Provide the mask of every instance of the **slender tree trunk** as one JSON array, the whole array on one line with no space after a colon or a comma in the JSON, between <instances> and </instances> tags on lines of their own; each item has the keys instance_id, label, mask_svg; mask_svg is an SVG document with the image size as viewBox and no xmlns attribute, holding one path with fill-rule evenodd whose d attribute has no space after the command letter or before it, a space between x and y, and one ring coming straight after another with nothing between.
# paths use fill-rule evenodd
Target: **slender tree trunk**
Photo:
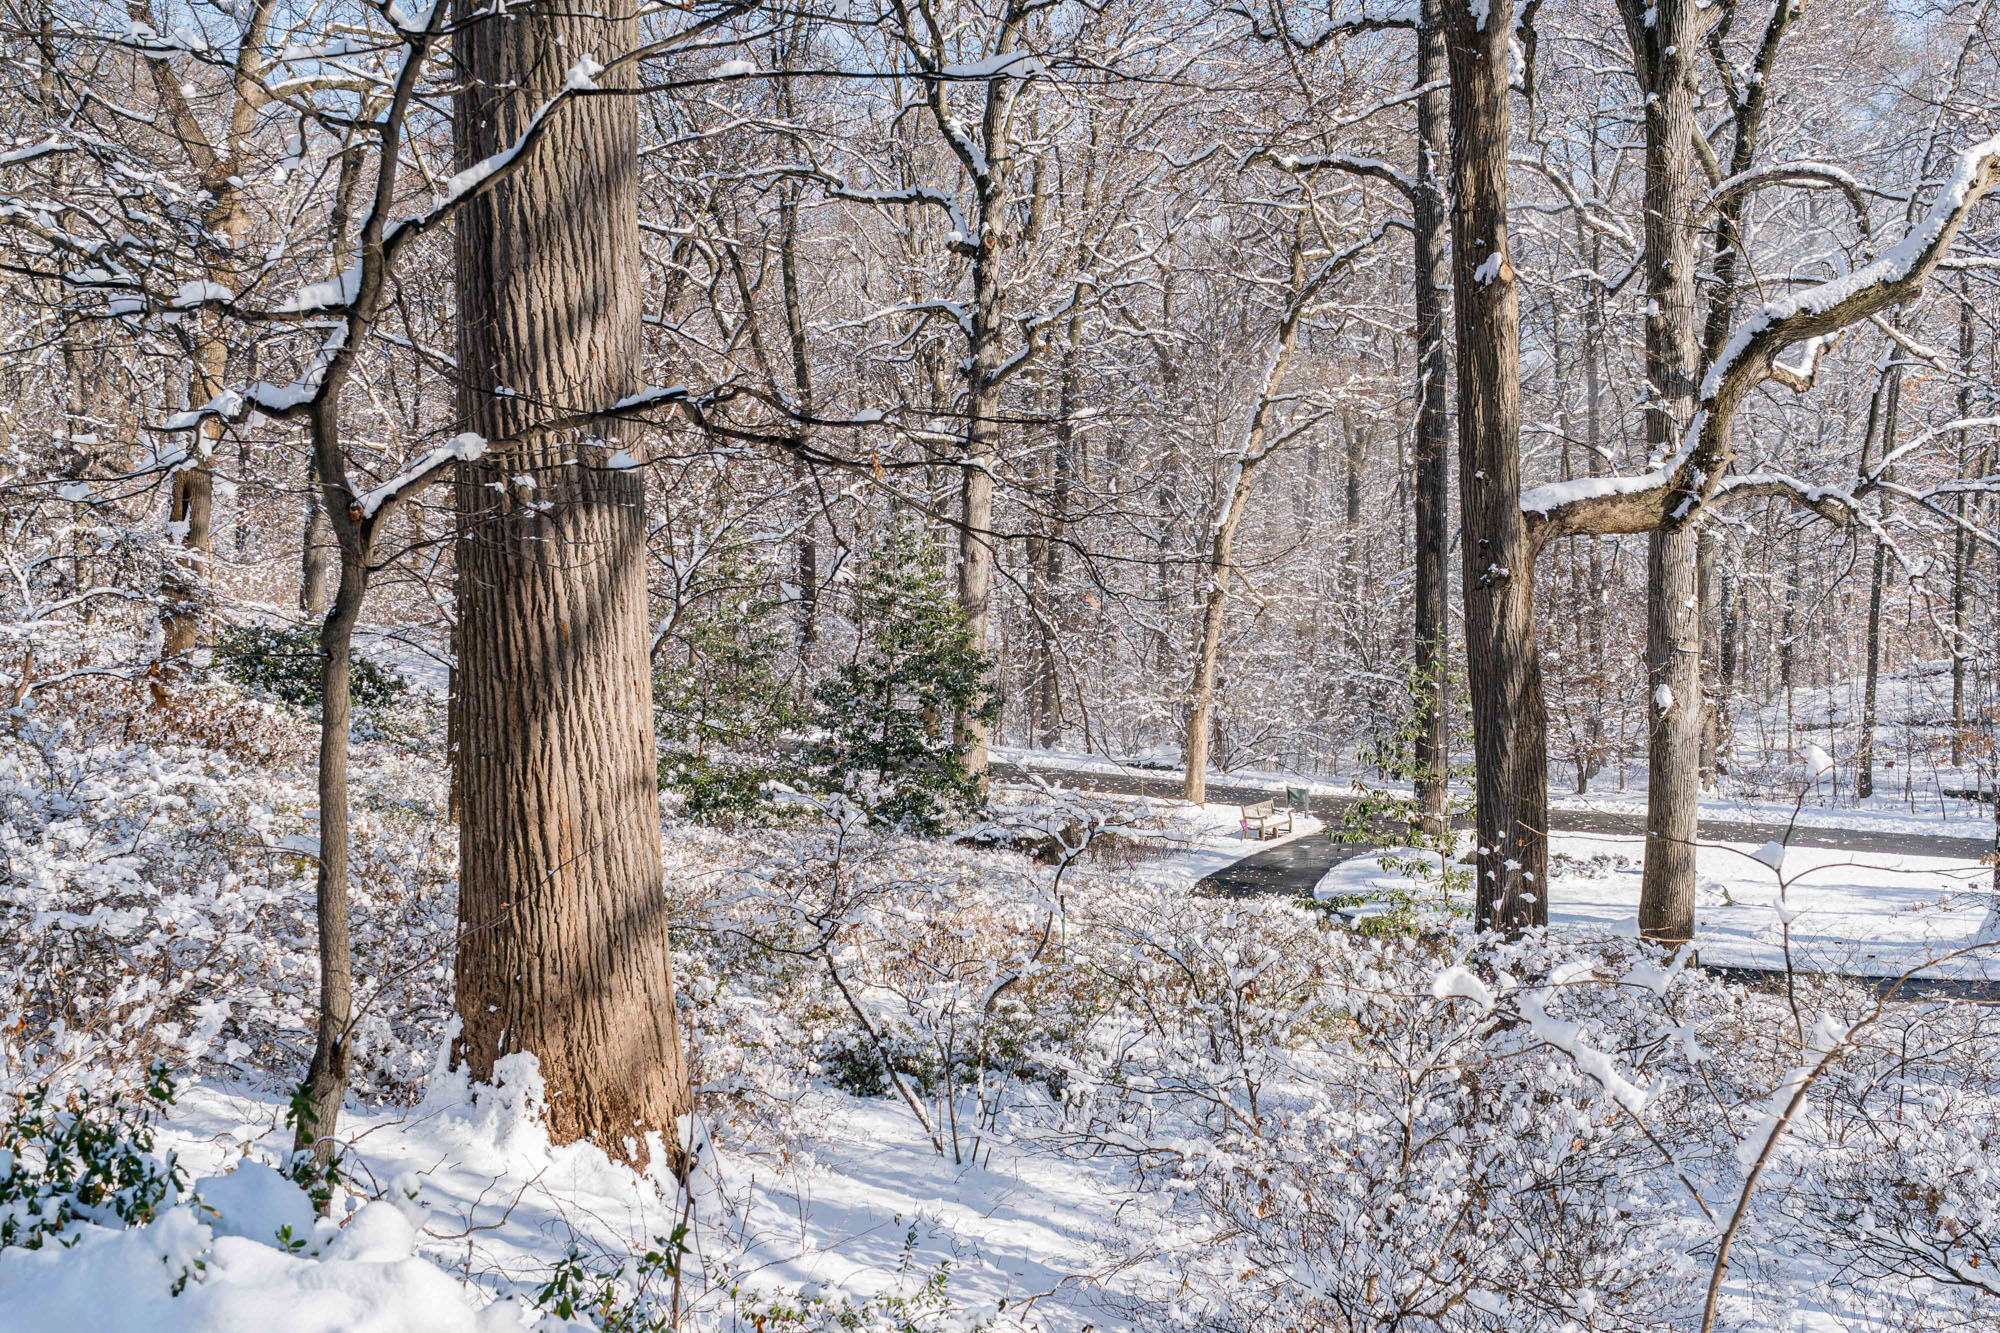
<instances>
[{"instance_id":1,"label":"slender tree trunk","mask_svg":"<svg viewBox=\"0 0 2000 1333\"><path fill-rule=\"evenodd\" d=\"M1654 457L1667 457L1677 448L1690 417L1700 362L1700 326L1695 302L1696 212L1701 199L1694 156L1694 60L1698 59L1702 19L1693 0L1622 0L1626 24L1645 105L1646 161L1645 187L1646 361L1651 401L1647 415L1647 440ZM1698 521L1673 521L1648 534L1647 655L1649 696L1648 831L1638 923L1643 937L1677 945L1692 938L1703 709L1700 666L1702 643L1697 565Z\"/></svg>"},{"instance_id":2,"label":"slender tree trunk","mask_svg":"<svg viewBox=\"0 0 2000 1333\"><path fill-rule=\"evenodd\" d=\"M789 180L780 184L781 246L781 276L796 406L801 413L811 415L814 399L808 343L797 254L798 208L796 182ZM818 640L818 591L817 506L810 491L802 487L798 513L799 531L795 570L801 594L798 615L800 649L809 650ZM811 479L807 466L802 462L794 466L794 478L801 483ZM789 112L791 97L790 79L781 81L781 97ZM807 443L806 429L800 428L800 444Z\"/></svg>"},{"instance_id":3,"label":"slender tree trunk","mask_svg":"<svg viewBox=\"0 0 2000 1333\"><path fill-rule=\"evenodd\" d=\"M1951 764L1955 770L1965 763L1965 666L1968 655L1967 622L1974 546L1965 529L1967 498L1963 491L1955 497L1955 519L1951 608ZM1962 290L1959 311L1959 354L1961 378L1957 398L1957 413L1961 420L1972 416L1973 406L1975 324L1972 303ZM1960 433L1958 476L1966 477L1966 459L1972 445L1969 436Z\"/></svg>"},{"instance_id":4,"label":"slender tree trunk","mask_svg":"<svg viewBox=\"0 0 2000 1333\"><path fill-rule=\"evenodd\" d=\"M1713 651L1720 638L1721 605L1716 572L1718 551L1722 538L1712 525L1703 525L1698 535L1696 557L1699 641L1701 646L1698 678L1701 688L1700 734L1697 767L1701 790L1713 791L1716 786L1719 738L1719 711L1714 689Z\"/></svg>"},{"instance_id":5,"label":"slender tree trunk","mask_svg":"<svg viewBox=\"0 0 2000 1333\"><path fill-rule=\"evenodd\" d=\"M1884 596L1888 575L1888 546L1878 538L1873 554L1866 647L1866 667L1860 744L1854 763L1856 800L1871 799L1874 793L1874 769ZM1886 402L1882 413L1879 439L1880 455L1885 458L1894 452L1899 410L1902 373L1899 365L1892 365L1887 372ZM1885 526L1892 503L1886 492L1881 503L1881 513Z\"/></svg>"},{"instance_id":6,"label":"slender tree trunk","mask_svg":"<svg viewBox=\"0 0 2000 1333\"><path fill-rule=\"evenodd\" d=\"M1267 439L1274 402L1296 348L1298 326L1306 300L1305 235L1302 221L1293 236L1291 251L1291 294L1272 344L1241 447L1231 455L1216 497L1216 511L1209 530L1210 551L1206 569L1207 580L1184 738L1184 799L1200 804L1205 798L1205 777L1209 754L1215 676L1233 565L1234 538L1245 509L1255 471L1275 447Z\"/></svg>"},{"instance_id":7,"label":"slender tree trunk","mask_svg":"<svg viewBox=\"0 0 2000 1333\"><path fill-rule=\"evenodd\" d=\"M340 579L338 592L319 629L322 683L317 782L320 822L315 904L320 970L316 1044L307 1078L302 1114L295 1128L295 1150L310 1151L322 1167L334 1157L339 1113L351 1078L349 1042L353 1020L353 984L349 913L349 805L348 772L351 720L351 658L353 637L365 599L369 574L365 535L360 524L342 514L339 520ZM330 464L339 457L338 446L320 442L323 433L337 431L337 403L328 403L314 422L316 468L324 495L335 503L344 502L340 474Z\"/></svg>"},{"instance_id":8,"label":"slender tree trunk","mask_svg":"<svg viewBox=\"0 0 2000 1333\"><path fill-rule=\"evenodd\" d=\"M997 269L998 218L982 216L982 235L975 258L972 352L967 364L967 422L960 481L960 520L957 575L960 609L976 649L989 651L990 598L996 555L993 532L994 470L1000 451L1002 385L997 380L1002 354L1003 293ZM964 743L966 768L984 783L989 763L988 724L963 713L953 723Z\"/></svg>"},{"instance_id":9,"label":"slender tree trunk","mask_svg":"<svg viewBox=\"0 0 2000 1333\"><path fill-rule=\"evenodd\" d=\"M1719 599L1718 650L1714 707L1715 749L1714 768L1718 778L1731 772L1733 745L1733 698L1741 667L1742 644L1741 627L1743 595L1734 556L1725 546L1722 554L1718 576Z\"/></svg>"},{"instance_id":10,"label":"slender tree trunk","mask_svg":"<svg viewBox=\"0 0 2000 1333\"><path fill-rule=\"evenodd\" d=\"M1038 604L1033 610L1037 639L1036 714L1041 723L1035 742L1050 749L1062 743L1062 713L1059 671L1061 648L1060 633L1066 621L1064 600L1059 585L1064 566L1063 551L1075 479L1077 442L1074 419L1082 392L1081 357L1082 318L1080 314L1072 316L1060 384L1052 469L1048 529L1037 568Z\"/></svg>"},{"instance_id":11,"label":"slender tree trunk","mask_svg":"<svg viewBox=\"0 0 2000 1333\"><path fill-rule=\"evenodd\" d=\"M459 767L462 773L458 1055L476 1079L491 1080L501 1059L521 1051L538 1057L553 1140L589 1138L614 1157L644 1163L655 1132L679 1166L676 1122L691 1106L678 1029L662 879L649 668L643 473L607 465L614 451L641 452L635 430L614 421L562 432L537 425L538 405L607 406L637 388L640 344L635 67L626 63L598 78L611 95L574 99L556 113L528 162L458 215L456 238L463 416L490 450L460 469L458 485ZM498 14L461 0L454 49L461 85L454 122L461 169L516 141L537 107L563 87L571 60L592 53L607 64L634 44L634 0L580 12L542 2Z\"/></svg>"},{"instance_id":12,"label":"slender tree trunk","mask_svg":"<svg viewBox=\"0 0 2000 1333\"><path fill-rule=\"evenodd\" d=\"M1448 678L1449 628L1448 619L1450 520L1448 502L1450 434L1446 332L1450 280L1445 196L1450 106L1448 93L1441 88L1425 93L1418 101L1418 187L1413 209L1417 399L1414 453L1414 661L1420 692L1414 707L1416 794L1424 833L1435 836L1445 833L1450 756ZM1445 81L1444 0L1424 0L1418 34L1418 83L1423 87Z\"/></svg>"},{"instance_id":13,"label":"slender tree trunk","mask_svg":"<svg viewBox=\"0 0 2000 1333\"><path fill-rule=\"evenodd\" d=\"M1587 612L1584 617L1591 685L1591 713L1584 726L1589 755L1580 767L1579 794L1587 791L1588 780L1601 770L1606 757L1605 716L1608 706L1607 629L1608 573L1605 556L1606 538L1594 536L1588 538ZM1587 470L1590 476L1603 475L1607 468L1603 444L1602 377L1604 326L1604 304L1602 287L1594 286L1585 308L1584 357L1587 400L1586 417ZM1588 242L1595 272L1601 263L1602 238L1593 233Z\"/></svg>"},{"instance_id":14,"label":"slender tree trunk","mask_svg":"<svg viewBox=\"0 0 2000 1333\"><path fill-rule=\"evenodd\" d=\"M1449 0L1446 39L1451 90L1452 274L1456 316L1462 583L1475 744L1477 844L1476 924L1510 931L1547 922L1546 717L1535 632L1533 591L1535 551L1520 504L1519 296L1507 249L1507 164L1510 139L1509 46L1515 7L1511 0Z\"/></svg>"}]
</instances>

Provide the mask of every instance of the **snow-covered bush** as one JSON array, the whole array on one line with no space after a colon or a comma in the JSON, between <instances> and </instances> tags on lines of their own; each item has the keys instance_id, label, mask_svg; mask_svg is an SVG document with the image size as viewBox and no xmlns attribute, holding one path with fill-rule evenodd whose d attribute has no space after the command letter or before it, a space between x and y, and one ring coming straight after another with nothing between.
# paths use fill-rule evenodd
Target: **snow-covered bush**
<instances>
[{"instance_id":1,"label":"snow-covered bush","mask_svg":"<svg viewBox=\"0 0 2000 1333\"><path fill-rule=\"evenodd\" d=\"M0 1019L0 1093L49 1080L59 1093L137 1088L155 1062L179 1072L206 1060L261 1071L290 1087L310 1052L317 963L312 926L315 797L307 776L285 762L304 748L302 727L226 690L178 686L163 706L125 682L73 681L37 697L0 738ZM422 1070L448 1007L442 992L455 916L446 888L455 876L455 837L441 818L442 776L416 757L382 746L357 765L354 929L364 1008L355 1037L358 1092L378 1095L406 1088Z\"/></svg>"}]
</instances>

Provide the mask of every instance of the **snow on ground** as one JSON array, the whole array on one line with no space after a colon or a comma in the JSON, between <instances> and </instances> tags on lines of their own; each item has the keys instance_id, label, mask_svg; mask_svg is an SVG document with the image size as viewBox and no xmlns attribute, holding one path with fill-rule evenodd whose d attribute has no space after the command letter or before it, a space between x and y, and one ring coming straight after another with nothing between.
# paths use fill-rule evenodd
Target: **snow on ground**
<instances>
[{"instance_id":1,"label":"snow on ground","mask_svg":"<svg viewBox=\"0 0 2000 1333\"><path fill-rule=\"evenodd\" d=\"M1970 838L1991 838L1995 829L1992 817L1974 802L1955 799L1922 805L1886 795L1858 803L1832 797L1828 779L1816 783L1804 803L1703 793L1699 808L1702 821L1714 823L1742 823L1878 833L1908 833ZM1628 814L1642 819L1646 812L1646 794L1643 782L1624 792L1550 793L1550 805L1553 810Z\"/></svg>"},{"instance_id":2,"label":"snow on ground","mask_svg":"<svg viewBox=\"0 0 2000 1333\"><path fill-rule=\"evenodd\" d=\"M1163 854L1162 859L1147 864L1146 872L1165 881L1189 886L1247 856L1321 833L1325 825L1310 815L1293 815L1290 830L1266 839L1247 833L1241 805L1213 802L1196 807L1180 801L1136 798L1113 805L1128 810L1134 833L1155 844Z\"/></svg>"},{"instance_id":3,"label":"snow on ground","mask_svg":"<svg viewBox=\"0 0 2000 1333\"><path fill-rule=\"evenodd\" d=\"M705 1118L692 1212L675 1182L615 1165L591 1146L550 1147L535 1118L539 1084L523 1062L486 1090L431 1065L450 1038L444 964L388 986L344 1123L347 1181L323 1224L270 1168L283 1158L285 1098L310 1049L309 875L261 851L310 832L310 794L281 763L302 740L259 709L234 731L235 759L164 739L154 748L4 749L0 816L16 870L38 869L7 907L65 952L65 988L93 999L70 1056L95 1070L162 1051L180 1063L181 1097L161 1131L210 1205L129 1230L77 1225L75 1249L0 1247L0 1333L106 1329L147 1333L584 1333L530 1306L570 1252L593 1271L617 1271L691 1218L686 1283L702 1331L755 1327L757 1293L864 1303L947 1276L951 1311L912 1324L927 1333L991 1322L996 1329L1310 1328L1322 1289L1372 1302L1379 1271L1429 1275L1458 1310L1522 1311L1597 1283L1663 1304L1657 1329L1695 1327L1673 1309L1701 1288L1715 1230L1688 1192L1726 1216L1783 1074L1803 1053L1788 1010L1634 946L1639 839L1562 833L1554 841L1551 936L1509 944L1408 932L1370 938L1286 899L1219 900L1187 893L1202 875L1275 844L1243 838L1237 805L1025 792L1038 830L1088 823L1110 834L1073 865L1052 866L1000 845L965 846L804 820L724 829L670 820L666 827L687 1040ZM1726 1289L1727 1328L1907 1330L1900 1310L1840 1285L1884 1235L1843 1232L1842 1198L1877 1199L1869 1226L1932 1235L1927 1190L1966 1215L2000 1205L1983 1163L2000 1127L1986 1010L1913 1004L1834 1077L1785 1142ZM1786 922L1801 966L1888 973L1972 939L1986 921L1985 870L1969 861L1736 846L1700 854L1703 961L1775 964ZM357 768L357 938L372 996L381 960L449 943L451 858L435 759L382 740ZM1377 899L1397 888L1376 855L1345 863L1322 888ZM887 1041L876 1063L826 977L837 966ZM890 1089L865 1086L894 1049L944 1147ZM1856 1022L1867 999L1831 980L1818 991L1834 1019ZM1564 1288L1540 1276L1582 1253L1597 1267ZM146 977L199 965L206 975L150 997ZM11 958L16 987L50 986L44 964ZM1917 1095L1889 1098L1873 1071L1889 1060ZM979 1033L979 1081L936 1075L964 1068L967 1033ZM1896 1287L1959 1318L1951 1290ZM74 801L39 778L51 766L79 774ZM1414 1159L1382 1126L1422 1126ZM1668 1172L1650 1136L1667 1136L1679 1157ZM836 1326L767 1319L764 1333ZM136 934L171 906L173 930ZM1008 1063L988 1072L986 1032Z\"/></svg>"},{"instance_id":4,"label":"snow on ground","mask_svg":"<svg viewBox=\"0 0 2000 1333\"><path fill-rule=\"evenodd\" d=\"M316 1231L309 1199L272 1169L290 1139L277 1101L253 1090L202 1084L185 1090L160 1147L177 1150L206 1206L177 1208L149 1227L124 1231L88 1227L78 1248L0 1249L0 1329L12 1333L239 1333L264 1328L292 1333L475 1333L591 1327L537 1319L527 1300L565 1251L611 1262L670 1235L683 1214L674 1182L615 1165L589 1144L552 1148L534 1120L532 1061L522 1087L481 1090L476 1101L462 1081L443 1074L417 1107L355 1115L349 1170L361 1191L386 1190L386 1202L344 1193ZM788 1159L714 1147L697 1180L688 1293L696 1309L716 1309L726 1289L833 1292L858 1303L949 1266L949 1293L968 1325L1007 1315L1049 1332L1122 1326L1099 1298L1099 1283L1128 1261L1113 1244L1121 1193L1105 1167L1054 1159L989 1139L965 1142L963 1163L938 1154L900 1104L827 1092L816 1094L819 1131L808 1154ZM200 1257L206 1265L177 1298L173 1282ZM280 1226L309 1241L291 1254L276 1239Z\"/></svg>"},{"instance_id":5,"label":"snow on ground","mask_svg":"<svg viewBox=\"0 0 2000 1333\"><path fill-rule=\"evenodd\" d=\"M1924 964L1987 938L1993 901L1991 867L1962 859L1715 842L1701 846L1697 858L1697 949L1704 964L1783 969L1789 942L1791 962L1799 970L1892 977L1922 966L1922 975L2000 978L2000 959L1992 950L1929 967ZM1551 837L1551 926L1635 936L1644 840L1635 836L1558 834ZM1401 850L1351 859L1332 868L1315 889L1317 898L1361 898L1356 915L1368 915L1393 899L1435 896L1428 883L1402 867L1416 853Z\"/></svg>"}]
</instances>

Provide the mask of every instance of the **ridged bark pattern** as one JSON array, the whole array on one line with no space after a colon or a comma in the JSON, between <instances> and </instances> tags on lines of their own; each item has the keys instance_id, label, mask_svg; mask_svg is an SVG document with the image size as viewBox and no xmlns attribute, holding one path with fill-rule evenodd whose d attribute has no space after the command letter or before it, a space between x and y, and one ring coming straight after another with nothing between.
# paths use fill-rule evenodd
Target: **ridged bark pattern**
<instances>
[{"instance_id":1,"label":"ridged bark pattern","mask_svg":"<svg viewBox=\"0 0 2000 1333\"><path fill-rule=\"evenodd\" d=\"M614 93L571 99L515 174L459 215L456 250L465 425L492 445L459 479L457 761L461 774L460 1055L475 1077L489 1077L497 1057L522 1050L538 1055L549 1093L548 1124L557 1142L589 1137L615 1156L643 1158L643 1132L660 1130L670 1150L690 1097L677 1029L662 880L649 675L642 474L603 466L627 432L607 423L593 442L535 427L550 416L604 407L637 388L640 326L634 98ZM632 0L580 12L539 4L481 16L462 0L456 134L461 169L511 144L584 55L607 63L633 43ZM604 89L633 87L629 65L601 77Z\"/></svg>"}]
</instances>

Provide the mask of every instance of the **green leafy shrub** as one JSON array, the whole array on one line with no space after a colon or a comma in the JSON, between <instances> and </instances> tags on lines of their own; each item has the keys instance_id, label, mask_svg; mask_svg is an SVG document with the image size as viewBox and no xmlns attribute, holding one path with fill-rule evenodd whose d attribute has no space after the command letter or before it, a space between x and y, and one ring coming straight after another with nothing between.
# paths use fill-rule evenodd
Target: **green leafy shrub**
<instances>
[{"instance_id":1,"label":"green leafy shrub","mask_svg":"<svg viewBox=\"0 0 2000 1333\"><path fill-rule=\"evenodd\" d=\"M660 786L678 792L684 801L684 812L689 818L710 824L755 816L770 806L764 795L764 785L776 777L775 771L758 763L722 761L690 750L674 749L663 754L658 768Z\"/></svg>"},{"instance_id":2,"label":"green leafy shrub","mask_svg":"<svg viewBox=\"0 0 2000 1333\"><path fill-rule=\"evenodd\" d=\"M174 1101L174 1084L157 1065L141 1095L81 1096L60 1109L51 1105L50 1088L44 1083L18 1097L0 1130L0 1245L37 1249L78 1221L111 1226L143 1226L177 1201L187 1182L173 1155L155 1156L152 1118Z\"/></svg>"},{"instance_id":3,"label":"green leafy shrub","mask_svg":"<svg viewBox=\"0 0 2000 1333\"><path fill-rule=\"evenodd\" d=\"M782 667L792 643L788 630L774 614L778 604L768 594L768 582L727 559L720 564L710 588L679 606L653 678L656 730L664 746L704 758L717 748L734 753L765 751L796 718L797 709Z\"/></svg>"},{"instance_id":4,"label":"green leafy shrub","mask_svg":"<svg viewBox=\"0 0 2000 1333\"><path fill-rule=\"evenodd\" d=\"M1427 765L1417 754L1422 706L1440 698L1439 686L1410 663L1406 667L1406 689L1412 706L1400 717L1386 722L1374 733L1365 761L1385 778L1410 784L1409 791L1398 787L1371 787L1365 780L1356 780L1356 798L1327 836L1337 841L1380 847L1386 839L1400 842L1400 847L1377 854L1384 871L1405 877L1422 887L1422 896L1402 890L1380 890L1366 897L1345 895L1322 901L1321 906L1335 910L1370 904L1384 905L1386 910L1364 919L1357 928L1364 934L1380 937L1409 934L1417 930L1419 908L1466 912L1472 886L1472 871L1458 862L1458 838L1454 826L1472 812L1472 802L1463 785L1472 775L1470 766L1444 763L1441 772ZM1415 790L1432 778L1446 782L1443 828L1428 830ZM1443 708L1454 707L1453 678L1447 678L1443 690Z\"/></svg>"},{"instance_id":5,"label":"green leafy shrub","mask_svg":"<svg viewBox=\"0 0 2000 1333\"><path fill-rule=\"evenodd\" d=\"M655 1245L618 1271L604 1272L591 1268L576 1249L556 1264L550 1278L533 1297L534 1306L564 1320L584 1321L604 1333L666 1333L679 1325L673 1306L679 1290L680 1266L689 1249L689 1225L682 1221L669 1237L655 1239Z\"/></svg>"},{"instance_id":6,"label":"green leafy shrub","mask_svg":"<svg viewBox=\"0 0 2000 1333\"><path fill-rule=\"evenodd\" d=\"M932 836L943 833L978 805L980 784L967 767L968 743L955 720L965 718L989 724L998 718L1000 702L991 685L992 660L976 646L958 605L948 591L937 552L913 522L899 518L883 536L856 591L856 620L862 635L854 659L815 689L817 738L808 757L822 785L849 795L874 817L910 831Z\"/></svg>"},{"instance_id":7,"label":"green leafy shrub","mask_svg":"<svg viewBox=\"0 0 2000 1333\"><path fill-rule=\"evenodd\" d=\"M307 626L274 626L254 624L228 628L219 638L215 650L215 669L242 688L299 707L317 708L321 697L321 655L317 631ZM408 690L409 682L397 673L357 653L351 655L350 695L356 711L375 711L394 705Z\"/></svg>"}]
</instances>

